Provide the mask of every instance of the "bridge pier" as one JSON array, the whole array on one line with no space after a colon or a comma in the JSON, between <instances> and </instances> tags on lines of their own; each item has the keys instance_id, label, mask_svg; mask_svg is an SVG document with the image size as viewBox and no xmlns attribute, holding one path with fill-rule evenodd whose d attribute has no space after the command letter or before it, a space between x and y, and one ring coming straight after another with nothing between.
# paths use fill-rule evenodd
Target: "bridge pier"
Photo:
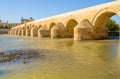
<instances>
[{"instance_id":1,"label":"bridge pier","mask_svg":"<svg viewBox=\"0 0 120 79\"><path fill-rule=\"evenodd\" d=\"M58 23L58 24L54 26L51 30L51 38L61 38L65 37L65 32L66 30L63 24L62 23Z\"/></svg>"},{"instance_id":2,"label":"bridge pier","mask_svg":"<svg viewBox=\"0 0 120 79\"><path fill-rule=\"evenodd\" d=\"M30 33L30 29L26 29L26 36L30 36L31 34Z\"/></svg>"},{"instance_id":3,"label":"bridge pier","mask_svg":"<svg viewBox=\"0 0 120 79\"><path fill-rule=\"evenodd\" d=\"M39 29L38 32L38 37L49 37L50 35L50 31L49 30L45 30Z\"/></svg>"},{"instance_id":4,"label":"bridge pier","mask_svg":"<svg viewBox=\"0 0 120 79\"><path fill-rule=\"evenodd\" d=\"M94 39L104 39L108 38L108 32L107 28L103 27L105 28L99 27L97 27L93 29L93 35Z\"/></svg>"},{"instance_id":5,"label":"bridge pier","mask_svg":"<svg viewBox=\"0 0 120 79\"><path fill-rule=\"evenodd\" d=\"M49 29L45 26L43 27L41 27L38 31L38 37L50 37L50 30L47 30Z\"/></svg>"},{"instance_id":6,"label":"bridge pier","mask_svg":"<svg viewBox=\"0 0 120 79\"><path fill-rule=\"evenodd\" d=\"M92 35L93 29L93 27L91 23L87 20L84 20L74 28L74 40L89 40L94 39Z\"/></svg>"},{"instance_id":7,"label":"bridge pier","mask_svg":"<svg viewBox=\"0 0 120 79\"><path fill-rule=\"evenodd\" d=\"M18 29L15 29L15 35L18 35Z\"/></svg>"},{"instance_id":8,"label":"bridge pier","mask_svg":"<svg viewBox=\"0 0 120 79\"><path fill-rule=\"evenodd\" d=\"M21 35L24 36L26 35L26 30L24 29L21 30Z\"/></svg>"},{"instance_id":9,"label":"bridge pier","mask_svg":"<svg viewBox=\"0 0 120 79\"><path fill-rule=\"evenodd\" d=\"M21 29L18 30L18 35L21 35Z\"/></svg>"},{"instance_id":10,"label":"bridge pier","mask_svg":"<svg viewBox=\"0 0 120 79\"><path fill-rule=\"evenodd\" d=\"M38 28L39 27L35 26L31 29L31 36L33 37L37 37L38 35Z\"/></svg>"}]
</instances>

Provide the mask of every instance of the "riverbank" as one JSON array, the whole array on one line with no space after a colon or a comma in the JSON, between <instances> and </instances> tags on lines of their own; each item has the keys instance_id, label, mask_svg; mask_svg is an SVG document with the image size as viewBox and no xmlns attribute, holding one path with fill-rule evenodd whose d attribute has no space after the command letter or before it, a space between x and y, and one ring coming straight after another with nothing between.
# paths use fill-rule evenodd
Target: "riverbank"
<instances>
[{"instance_id":1,"label":"riverbank","mask_svg":"<svg viewBox=\"0 0 120 79\"><path fill-rule=\"evenodd\" d=\"M10 29L0 29L0 34L8 34L8 31L10 31Z\"/></svg>"}]
</instances>

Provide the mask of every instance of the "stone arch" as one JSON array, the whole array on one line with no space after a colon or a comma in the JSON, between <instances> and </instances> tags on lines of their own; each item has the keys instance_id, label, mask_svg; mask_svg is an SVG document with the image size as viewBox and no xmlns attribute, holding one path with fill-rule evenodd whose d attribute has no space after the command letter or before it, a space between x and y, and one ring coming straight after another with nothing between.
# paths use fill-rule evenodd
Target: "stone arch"
<instances>
[{"instance_id":1,"label":"stone arch","mask_svg":"<svg viewBox=\"0 0 120 79\"><path fill-rule=\"evenodd\" d=\"M74 37L74 27L79 23L74 19L69 19L69 20L66 25L66 37L71 37L69 38Z\"/></svg>"},{"instance_id":2,"label":"stone arch","mask_svg":"<svg viewBox=\"0 0 120 79\"><path fill-rule=\"evenodd\" d=\"M105 8L96 13L97 14L93 17L92 22L92 24L95 26L99 24L96 24L100 21L106 23L103 21L107 20L114 15L118 14L120 17L120 8L118 7L108 7L110 8Z\"/></svg>"},{"instance_id":3,"label":"stone arch","mask_svg":"<svg viewBox=\"0 0 120 79\"><path fill-rule=\"evenodd\" d=\"M38 25L39 30L42 26L43 25Z\"/></svg>"},{"instance_id":4,"label":"stone arch","mask_svg":"<svg viewBox=\"0 0 120 79\"><path fill-rule=\"evenodd\" d=\"M94 28L93 33L93 35L95 39L103 39L108 37L108 31L106 27L106 24L110 17L112 17L114 15L118 14L119 16L120 8L116 7L111 7L113 8L109 7L111 8L106 8L99 11L93 19L92 23L94 26L93 30Z\"/></svg>"},{"instance_id":5,"label":"stone arch","mask_svg":"<svg viewBox=\"0 0 120 79\"><path fill-rule=\"evenodd\" d=\"M80 22L78 21L82 19L81 18L75 17L77 15L73 16L73 15L68 16L70 17L65 18L62 22L66 28L68 22L72 19L76 21L76 22Z\"/></svg>"},{"instance_id":6,"label":"stone arch","mask_svg":"<svg viewBox=\"0 0 120 79\"><path fill-rule=\"evenodd\" d=\"M49 27L48 30L49 28L50 35L51 37L51 29L57 24L55 22L51 22L48 27Z\"/></svg>"},{"instance_id":7,"label":"stone arch","mask_svg":"<svg viewBox=\"0 0 120 79\"><path fill-rule=\"evenodd\" d=\"M31 30L31 36L34 37L38 36L38 29L40 29L36 26L34 26Z\"/></svg>"},{"instance_id":8,"label":"stone arch","mask_svg":"<svg viewBox=\"0 0 120 79\"><path fill-rule=\"evenodd\" d=\"M34 25L30 24L29 25L30 30L34 27L32 26Z\"/></svg>"},{"instance_id":9,"label":"stone arch","mask_svg":"<svg viewBox=\"0 0 120 79\"><path fill-rule=\"evenodd\" d=\"M52 27L53 28L56 24L57 23L53 22L51 24L50 22L49 29L50 31Z\"/></svg>"}]
</instances>

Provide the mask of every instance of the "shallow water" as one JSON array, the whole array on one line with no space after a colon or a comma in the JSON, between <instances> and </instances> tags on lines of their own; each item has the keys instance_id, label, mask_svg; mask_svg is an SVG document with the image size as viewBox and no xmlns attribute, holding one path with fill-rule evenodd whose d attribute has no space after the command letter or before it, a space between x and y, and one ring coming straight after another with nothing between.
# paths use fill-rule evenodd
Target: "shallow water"
<instances>
[{"instance_id":1,"label":"shallow water","mask_svg":"<svg viewBox=\"0 0 120 79\"><path fill-rule=\"evenodd\" d=\"M46 58L42 59L33 60L33 62L25 64L20 63L16 63L8 64L7 63L3 64L0 65L0 79L120 79L120 53L119 49L120 45L119 44L119 40L107 40L87 41L73 41L73 39L72 38L64 39L60 39L40 38L24 37L18 36L0 35L0 50L5 50L24 49L32 48L39 49L45 49L47 53Z\"/></svg>"}]
</instances>

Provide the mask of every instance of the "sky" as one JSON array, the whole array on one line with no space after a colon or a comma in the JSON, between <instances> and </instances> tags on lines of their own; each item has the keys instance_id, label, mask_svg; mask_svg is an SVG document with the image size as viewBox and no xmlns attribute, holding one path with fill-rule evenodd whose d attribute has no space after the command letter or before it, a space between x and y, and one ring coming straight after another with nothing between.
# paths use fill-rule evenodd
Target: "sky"
<instances>
[{"instance_id":1,"label":"sky","mask_svg":"<svg viewBox=\"0 0 120 79\"><path fill-rule=\"evenodd\" d=\"M81 8L86 8L91 6L95 6L96 5L105 3L113 1L114 0L0 0L0 19L4 20L3 21L3 22L8 21L13 23L16 22L20 22L21 17L27 18L32 17L35 19L35 20L44 18L60 14L73 11L76 10L83 9ZM119 23L120 23L120 17L116 16L112 17Z\"/></svg>"}]
</instances>

